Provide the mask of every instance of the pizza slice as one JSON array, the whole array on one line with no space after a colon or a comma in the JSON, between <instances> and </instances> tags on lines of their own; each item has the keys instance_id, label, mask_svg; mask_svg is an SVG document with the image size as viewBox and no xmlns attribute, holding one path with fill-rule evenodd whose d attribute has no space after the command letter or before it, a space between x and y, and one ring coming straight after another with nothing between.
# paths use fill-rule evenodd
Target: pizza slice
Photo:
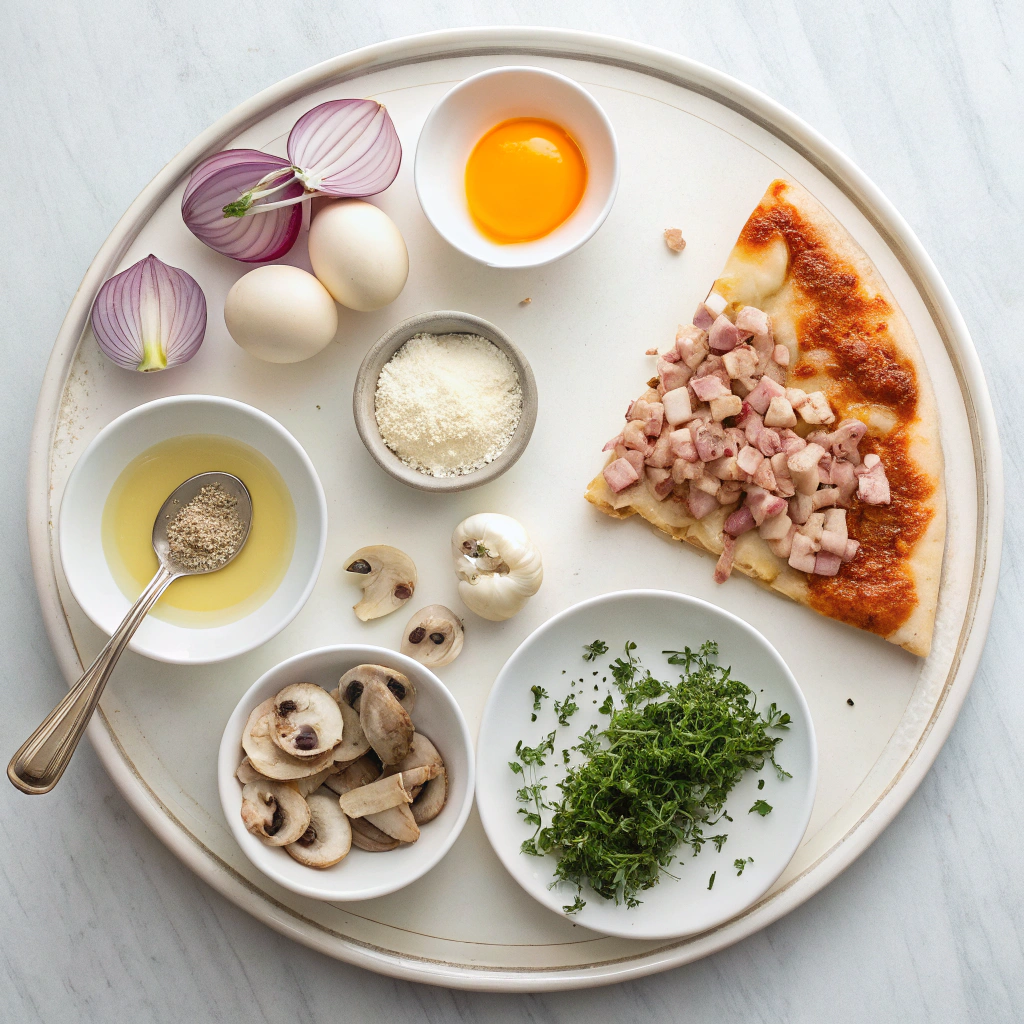
<instances>
[{"instance_id":1,"label":"pizza slice","mask_svg":"<svg viewBox=\"0 0 1024 1024\"><path fill-rule=\"evenodd\" d=\"M945 537L943 463L934 393L916 337L873 263L841 225L802 186L776 179L746 223L718 281L693 318L657 358L657 374L628 409L622 432L608 443L609 462L589 486L585 497L602 511L619 519L637 514L670 535L719 556L714 578L723 583L734 569L824 615L877 634L915 654L925 656L931 645Z\"/></svg>"}]
</instances>

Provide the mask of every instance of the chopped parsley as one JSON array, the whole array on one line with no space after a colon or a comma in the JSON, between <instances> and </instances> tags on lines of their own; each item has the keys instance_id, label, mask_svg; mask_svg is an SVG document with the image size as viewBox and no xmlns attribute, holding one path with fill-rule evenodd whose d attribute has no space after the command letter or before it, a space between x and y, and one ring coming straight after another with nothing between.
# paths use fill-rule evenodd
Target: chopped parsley
<instances>
[{"instance_id":1,"label":"chopped parsley","mask_svg":"<svg viewBox=\"0 0 1024 1024\"><path fill-rule=\"evenodd\" d=\"M764 799L758 799L747 813L752 813L757 812L760 816L764 817L770 813L773 809L772 805L768 804Z\"/></svg>"},{"instance_id":2,"label":"chopped parsley","mask_svg":"<svg viewBox=\"0 0 1024 1024\"><path fill-rule=\"evenodd\" d=\"M716 877L717 871L713 871L711 875L708 884L707 889L710 891L713 887Z\"/></svg>"},{"instance_id":3,"label":"chopped parsley","mask_svg":"<svg viewBox=\"0 0 1024 1024\"><path fill-rule=\"evenodd\" d=\"M748 863L753 863L753 857L748 858L739 858L734 861L734 867L737 871L737 877L741 876L744 869Z\"/></svg>"},{"instance_id":4,"label":"chopped parsley","mask_svg":"<svg viewBox=\"0 0 1024 1024\"><path fill-rule=\"evenodd\" d=\"M592 662L598 657L607 653L608 647L604 641L598 639L588 645L584 645L584 660Z\"/></svg>"},{"instance_id":5,"label":"chopped parsley","mask_svg":"<svg viewBox=\"0 0 1024 1024\"><path fill-rule=\"evenodd\" d=\"M531 721L536 721L538 712L540 711L542 699L546 699L549 695L544 688L538 685L530 687L534 697L533 706L533 712L531 716Z\"/></svg>"}]
</instances>

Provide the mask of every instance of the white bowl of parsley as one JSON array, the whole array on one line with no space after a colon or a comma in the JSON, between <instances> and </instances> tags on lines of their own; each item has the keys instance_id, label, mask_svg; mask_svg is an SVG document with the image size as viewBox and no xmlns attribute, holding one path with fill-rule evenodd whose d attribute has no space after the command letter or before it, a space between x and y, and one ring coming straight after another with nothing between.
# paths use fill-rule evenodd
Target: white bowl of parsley
<instances>
[{"instance_id":1,"label":"white bowl of parsley","mask_svg":"<svg viewBox=\"0 0 1024 1024\"><path fill-rule=\"evenodd\" d=\"M478 740L477 805L487 836L506 868L528 893L551 910L597 932L638 939L663 939L704 932L744 912L780 878L804 836L813 806L818 754L809 709L795 678L768 640L740 618L698 599L670 592L637 590L610 594L584 601L549 620L520 645L499 674L486 706Z\"/></svg>"}]
</instances>

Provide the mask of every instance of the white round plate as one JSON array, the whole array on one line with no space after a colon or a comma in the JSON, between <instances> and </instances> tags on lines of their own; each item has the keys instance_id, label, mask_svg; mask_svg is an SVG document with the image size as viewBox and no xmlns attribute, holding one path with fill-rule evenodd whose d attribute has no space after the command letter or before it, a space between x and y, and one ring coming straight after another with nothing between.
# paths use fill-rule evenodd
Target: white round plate
<instances>
[{"instance_id":1,"label":"white round plate","mask_svg":"<svg viewBox=\"0 0 1024 1024\"><path fill-rule=\"evenodd\" d=\"M248 689L225 726L218 757L218 784L223 813L240 848L255 866L290 891L319 900L360 901L399 891L427 873L444 857L463 829L472 807L474 766L472 741L463 715L447 688L430 670L400 653L366 645L339 645L301 653L271 668ZM370 853L354 847L342 862L324 870L312 869L292 859L283 848L268 846L247 831L241 819L241 786L234 774L245 753L240 742L248 716L255 707L293 682L310 682L332 691L344 673L360 664L382 664L406 674L416 688L417 695L412 717L417 729L433 742L447 765L449 788L446 805L435 819L422 826L420 840L385 853Z\"/></svg>"},{"instance_id":2,"label":"white round plate","mask_svg":"<svg viewBox=\"0 0 1024 1024\"><path fill-rule=\"evenodd\" d=\"M994 417L978 358L958 312L932 263L898 213L849 161L801 121L751 88L677 55L616 39L555 29L452 30L383 43L332 59L260 93L198 137L148 184L100 249L69 309L43 380L29 462L29 541L46 627L66 678L75 679L105 639L78 607L62 576L52 528L69 473L93 435L126 409L168 394L212 392L257 406L281 422L307 451L325 488L331 526L322 572L297 619L265 646L219 666L171 666L126 654L108 686L89 735L118 788L156 834L209 884L262 921L329 955L404 979L476 989L528 991L610 983L679 965L730 945L779 918L824 887L869 846L917 787L952 727L981 655L994 599L1002 528L1002 478ZM513 620L491 624L468 614L465 651L440 674L475 732L493 678L525 637L558 612L593 595L643 586L691 594L722 606L757 628L786 660L808 701L821 754L814 810L800 846L783 874L756 903L720 927L678 940L632 940L601 935L548 911L519 888L493 853L475 814L443 861L400 893L346 906L307 899L269 881L244 857L225 822L216 787L216 762L221 733L240 696L266 669L298 652L345 641L397 648L407 617L400 613L363 625L351 611L359 592L344 580L345 558L364 543L393 543L414 556L420 576L416 599L461 608L449 548L450 531L470 513L494 510L520 520L545 556L545 585ZM582 494L603 461L601 449L651 368L643 349L671 338L719 274L739 231L771 180L780 175L804 184L845 226L879 267L920 341L941 409L951 544L945 558L934 649L925 661L736 578L718 588L707 555L667 541L637 521L617 522L595 511ZM373 314L340 310L339 338L311 360L283 367L254 361L231 341L216 310L245 268L201 245L180 223L180 197L189 172L201 159L225 147L257 147L281 154L292 123L315 104L344 96L372 96L388 104L406 155L395 183L375 200L401 228L411 254L409 283L394 304ZM543 268L499 271L462 256L434 232L415 199L411 160L420 128L437 99L471 74L507 64L539 65L575 79L595 97L615 127L621 177L614 206L601 230L575 253ZM482 487L451 496L415 492L384 474L362 447L353 424L350 397L361 358L377 338L404 318L432 309L459 309L481 316L513 337L535 371L540 405L532 443L510 472ZM189 364L156 374L125 373L102 359L87 328L90 305L104 279L152 252L198 279L213 311L203 348ZM661 231L680 226L689 244L682 255L667 251ZM302 235L287 260L308 269Z\"/></svg>"},{"instance_id":3,"label":"white round plate","mask_svg":"<svg viewBox=\"0 0 1024 1024\"><path fill-rule=\"evenodd\" d=\"M562 883L552 888L554 857L523 855L519 846L535 833L518 812L517 791L525 779L510 769L518 740L534 746L555 729L555 751L537 775L545 777L549 797L557 798L557 782L565 776L561 755L594 723L600 731L609 720L597 710L608 692L617 695L607 668L630 641L638 645L632 655L659 679L677 683L681 669L668 663L664 650L698 649L708 639L719 643L718 663L751 688L762 714L772 703L791 716L792 725L769 735L784 737L776 749L776 760L792 777L780 780L769 761L760 772L746 772L727 800L726 813L734 819L704 828L704 836L729 835L719 851L708 841L696 858L686 846L655 887L637 894L642 904L634 909L602 898L586 885L583 889L584 909L571 915L572 922L602 933L636 939L665 939L709 930L737 915L761 897L784 871L804 834L812 810L817 778L817 752L809 708L793 675L770 643L746 622L704 601L671 592L632 590L592 598L560 613L527 638L500 671L485 708L478 739L477 806L487 836L504 866L529 895L559 915L576 897L575 887ZM577 677L580 710L560 728L552 701L563 699ZM608 653L591 662L583 660L583 646L599 639L607 643ZM549 695L532 723L533 685L543 685ZM773 810L765 816L749 812L757 799L767 800ZM733 867L736 859L747 861L740 872Z\"/></svg>"}]
</instances>

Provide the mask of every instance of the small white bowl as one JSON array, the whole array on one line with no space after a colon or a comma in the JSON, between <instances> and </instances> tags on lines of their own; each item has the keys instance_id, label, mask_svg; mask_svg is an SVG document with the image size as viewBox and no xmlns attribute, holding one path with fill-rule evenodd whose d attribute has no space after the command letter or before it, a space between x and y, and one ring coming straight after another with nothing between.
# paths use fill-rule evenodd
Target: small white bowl
<instances>
[{"instance_id":1,"label":"small white bowl","mask_svg":"<svg viewBox=\"0 0 1024 1024\"><path fill-rule=\"evenodd\" d=\"M490 267L518 268L545 265L573 252L593 236L610 212L617 189L619 170L615 133L607 116L588 91L565 76L539 67L498 67L469 78L453 88L435 105L424 123L417 145L414 169L415 186L422 209L434 228L456 249ZM519 117L536 117L555 122L565 129L580 147L588 168L587 190L575 212L550 234L529 242L499 244L483 235L472 219L465 194L465 165L475 145L487 131L503 121Z\"/></svg>"},{"instance_id":2,"label":"small white bowl","mask_svg":"<svg viewBox=\"0 0 1024 1024\"><path fill-rule=\"evenodd\" d=\"M642 904L634 909L602 898L584 885L585 907L570 920L593 931L632 939L663 940L706 931L724 923L758 901L786 869L808 826L816 792L817 748L809 707L792 673L767 639L737 616L696 598L671 592L634 590L594 597L557 614L528 637L505 663L489 695L478 735L477 809L490 843L510 874L535 900L562 916L577 892L568 884L553 886L555 858L523 855L519 847L534 831L523 819L516 794L524 780L509 769L518 739L531 745L556 728L555 755L544 769L550 793L564 775L557 752L572 745L592 723L602 730L609 720L598 711L606 692L613 691L608 668L630 640L637 645L635 656L659 679L677 681L682 670L666 663L665 650L697 649L708 639L719 643L718 665L732 667L732 676L748 685L762 711L774 702L793 719L777 749L778 762L792 777L780 780L769 763L759 772L746 772L729 795L725 808L734 819L706 829L705 836L725 832L729 837L720 851L708 841L697 858L684 845L657 885L638 894ZM574 676L584 680L579 708L566 729L558 725L551 703L566 696ZM532 724L529 687L537 682L551 691ZM584 646L599 639L608 644L608 652L591 663L582 660ZM756 800L765 799L773 808L766 817L750 812ZM740 876L733 861L751 858Z\"/></svg>"},{"instance_id":3,"label":"small white bowl","mask_svg":"<svg viewBox=\"0 0 1024 1024\"><path fill-rule=\"evenodd\" d=\"M59 523L59 545L62 568L74 597L88 617L108 635L118 627L131 603L119 587L106 561L102 540L102 521L105 502L119 475L132 460L155 444L180 435L203 434L230 437L255 448L274 465L283 478L295 507L296 531L291 563L273 595L243 618L220 626L194 628L167 622L150 614L138 629L130 645L131 650L158 661L180 664L212 663L241 655L268 641L292 621L304 605L318 577L324 555L327 532L327 509L323 489L311 461L293 436L273 418L255 408L230 399L200 395L171 396L139 406L109 423L91 442L72 471L62 499Z\"/></svg>"},{"instance_id":4,"label":"small white bowl","mask_svg":"<svg viewBox=\"0 0 1024 1024\"><path fill-rule=\"evenodd\" d=\"M368 645L337 645L306 652L282 662L263 675L242 698L225 726L218 757L218 784L222 807L231 831L246 857L262 872L285 888L310 898L333 901L357 901L382 896L405 887L428 872L443 858L463 830L473 803L475 766L472 740L460 708L443 683L426 667L399 653ZM360 664L381 664L405 673L418 690L412 717L416 727L435 744L446 765L449 787L447 803L439 815L423 826L419 840L385 853L370 853L353 847L343 861L324 871L308 867L292 859L282 848L269 847L246 830L241 819L241 786L234 774L245 753L240 740L250 711L290 683L305 681L333 690L344 672Z\"/></svg>"}]
</instances>

